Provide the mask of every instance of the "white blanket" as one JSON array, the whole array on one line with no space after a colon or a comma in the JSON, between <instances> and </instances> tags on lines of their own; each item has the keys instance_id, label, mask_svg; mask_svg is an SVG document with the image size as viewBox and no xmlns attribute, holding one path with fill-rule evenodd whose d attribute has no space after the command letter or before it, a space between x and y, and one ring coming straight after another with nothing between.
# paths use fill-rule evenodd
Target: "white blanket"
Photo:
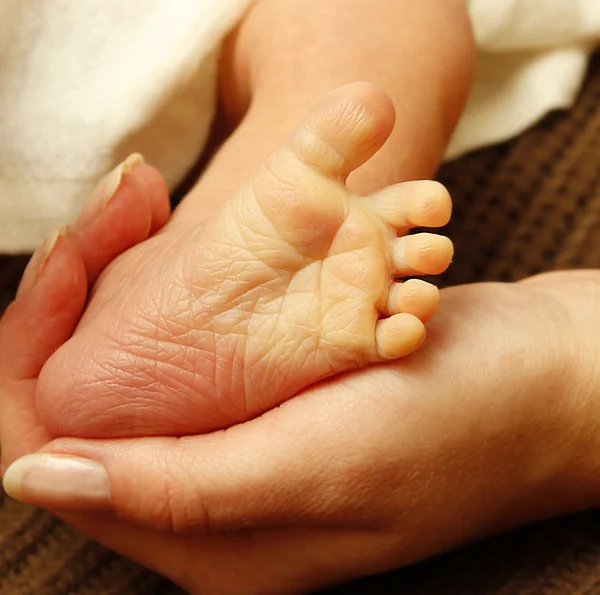
<instances>
[{"instance_id":1,"label":"white blanket","mask_svg":"<svg viewBox=\"0 0 600 595\"><path fill-rule=\"evenodd\" d=\"M143 11L138 0L0 0L0 252L32 251L55 227L73 220L86 196L100 177L131 152L140 151L165 174L171 187L176 187L200 153L207 138L215 106L216 54L223 36L240 19L252 0L143 0ZM471 100L448 151L449 159L472 149L509 138L523 130L551 109L571 106L583 79L588 56L600 38L600 0L470 0L469 6L480 51L477 79Z\"/></svg>"},{"instance_id":2,"label":"white blanket","mask_svg":"<svg viewBox=\"0 0 600 595\"><path fill-rule=\"evenodd\" d=\"M476 148L506 140L518 134L552 110L572 106L584 78L589 56L600 41L600 0L469 0L469 9L479 50L477 71L473 90L467 107L447 153L447 158L454 158Z\"/></svg>"}]
</instances>

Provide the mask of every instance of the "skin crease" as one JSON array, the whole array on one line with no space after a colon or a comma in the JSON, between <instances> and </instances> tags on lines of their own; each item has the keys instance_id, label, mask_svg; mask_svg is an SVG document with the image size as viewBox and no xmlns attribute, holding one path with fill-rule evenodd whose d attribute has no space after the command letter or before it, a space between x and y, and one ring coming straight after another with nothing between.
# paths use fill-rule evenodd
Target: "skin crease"
<instances>
[{"instance_id":1,"label":"skin crease","mask_svg":"<svg viewBox=\"0 0 600 595\"><path fill-rule=\"evenodd\" d=\"M194 439L93 443L62 440L46 446L45 451L77 453L104 462L113 477L113 501L121 516L148 526L150 530L93 516L68 516L68 520L111 547L167 575L193 593L291 593L393 567L510 526L598 503L597 415L593 397L598 385L597 344L591 321L598 320L599 282L596 273L576 273L545 278L548 285L485 285L445 290L440 315L433 320L425 348L409 360L339 379L312 390L262 418L226 432ZM361 32L374 29L391 20L389 5L399 6L393 40L403 39L416 56L431 56L422 64L400 58L392 81L378 80L370 65L385 62L368 55L360 69L353 60L346 75L340 66L345 50L316 54L340 80L323 80L327 89L356 78L375 80L390 92L399 114L424 115L411 129L403 129L389 142L387 156L402 155L402 166L388 174L393 159L383 157L355 178L356 188L371 191L394 180L431 175L447 141L442 124L457 117L462 101L452 110L453 100L467 94L470 65L462 75L447 62L468 63L461 51L466 20L461 2L414 2L381 3L381 15L368 3L355 2ZM85 295L73 290L73 277L56 274L64 266L82 266L78 250L66 241L48 273L53 284L55 300L42 299L49 286L40 283L8 313L2 324L3 363L0 420L12 420L2 431L4 463L38 448L48 439L28 404L37 367L54 346L43 343L45 351L17 359L20 333L26 320L60 344L63 335L41 325L43 319L60 325L64 336L75 323L83 303L61 302L61 296ZM288 115L309 100L283 86L289 70L281 69L282 93L256 96L242 124L225 144L179 214L202 218L222 196L216 189L235 159L247 155L248 167L288 132ZM259 22L265 31L276 32L301 18L298 29L310 38L309 24L327 22L335 32L339 17L322 19L317 2L303 2L301 15L292 1L258 3L232 41L242 55L254 37L257 55L262 44L283 44L290 36L256 38ZM429 65L428 89L416 98L433 97L433 112L402 92L415 86L395 83L398 73L415 76ZM175 525L180 532L195 513L199 517L195 528L210 527L209 536L158 532L152 527ZM318 73L295 85L319 95ZM49 309L76 313L62 322L47 316ZM219 533L218 528L243 526L250 519L257 529ZM253 78L264 86L277 69ZM270 114L267 98L278 99ZM305 45L296 49L300 64ZM344 41L349 23L338 33ZM15 364L28 360L26 372ZM244 110L242 77L240 111ZM191 475L188 461L198 464Z\"/></svg>"}]
</instances>

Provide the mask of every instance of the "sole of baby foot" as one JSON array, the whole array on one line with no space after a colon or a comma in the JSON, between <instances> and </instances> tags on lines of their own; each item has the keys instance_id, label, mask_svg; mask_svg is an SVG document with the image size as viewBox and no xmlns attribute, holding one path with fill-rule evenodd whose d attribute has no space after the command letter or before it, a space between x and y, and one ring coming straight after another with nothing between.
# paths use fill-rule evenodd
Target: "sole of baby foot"
<instances>
[{"instance_id":1,"label":"sole of baby foot","mask_svg":"<svg viewBox=\"0 0 600 595\"><path fill-rule=\"evenodd\" d=\"M425 336L424 322L433 316L440 299L436 288L420 280L396 281L400 278L441 273L450 263L454 249L448 238L428 233L405 235L413 226L446 224L452 206L446 189L434 182L400 184L367 198L354 195L344 184L349 174L379 151L393 127L393 107L385 94L372 84L357 83L332 93L313 109L288 140L223 208L198 228L180 233L166 231L120 260L120 266L104 276L81 331L46 365L40 380L36 403L45 423L57 435L99 437L159 434L180 435L210 431L251 419L289 399L308 386L330 376L410 354L422 344Z\"/></svg>"}]
</instances>

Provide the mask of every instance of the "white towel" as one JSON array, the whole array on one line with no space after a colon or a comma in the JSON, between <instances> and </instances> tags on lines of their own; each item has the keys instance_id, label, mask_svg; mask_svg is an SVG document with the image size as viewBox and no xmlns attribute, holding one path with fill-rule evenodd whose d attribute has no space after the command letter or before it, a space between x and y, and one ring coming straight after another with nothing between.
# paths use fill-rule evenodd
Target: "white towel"
<instances>
[{"instance_id":1,"label":"white towel","mask_svg":"<svg viewBox=\"0 0 600 595\"><path fill-rule=\"evenodd\" d=\"M181 180L201 152L209 131L215 105L216 52L224 35L240 19L251 0L0 0L0 252L32 251L55 227L73 220L98 179L130 153L139 151L164 173L171 188Z\"/></svg>"},{"instance_id":2,"label":"white towel","mask_svg":"<svg viewBox=\"0 0 600 595\"><path fill-rule=\"evenodd\" d=\"M140 151L164 173L171 187L177 186L205 144L215 107L216 55L223 36L240 19L252 0L128 0L0 0L0 252L32 251L57 226L72 221L98 178L131 152ZM447 154L450 159L474 148L510 138L552 109L571 105L584 76L587 59L600 37L600 0L470 0L469 6L481 55L474 92Z\"/></svg>"}]
</instances>

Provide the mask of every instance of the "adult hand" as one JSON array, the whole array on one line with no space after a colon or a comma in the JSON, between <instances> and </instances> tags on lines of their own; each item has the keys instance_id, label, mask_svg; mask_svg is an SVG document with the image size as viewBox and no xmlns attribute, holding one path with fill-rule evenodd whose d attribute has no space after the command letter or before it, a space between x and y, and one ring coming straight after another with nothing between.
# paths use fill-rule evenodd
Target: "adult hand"
<instances>
[{"instance_id":1,"label":"adult hand","mask_svg":"<svg viewBox=\"0 0 600 595\"><path fill-rule=\"evenodd\" d=\"M5 462L37 449L47 454L21 458L5 477L9 493L25 501L62 511L65 518L98 540L173 579L189 591L207 593L292 593L405 564L505 527L592 505L598 502L596 416L593 395L600 382L595 328L600 319L600 276L593 272L546 276L522 285L477 285L445 290L441 312L431 325L427 344L420 352L400 362L339 378L310 390L261 418L216 434L184 438L146 438L118 441L49 440L36 419L32 398L36 373L53 349L49 336L57 343L77 308L63 300L65 295L85 295L64 258L73 244L64 240L53 253L36 284L26 283L0 327L1 394L0 415Z\"/></svg>"}]
</instances>

